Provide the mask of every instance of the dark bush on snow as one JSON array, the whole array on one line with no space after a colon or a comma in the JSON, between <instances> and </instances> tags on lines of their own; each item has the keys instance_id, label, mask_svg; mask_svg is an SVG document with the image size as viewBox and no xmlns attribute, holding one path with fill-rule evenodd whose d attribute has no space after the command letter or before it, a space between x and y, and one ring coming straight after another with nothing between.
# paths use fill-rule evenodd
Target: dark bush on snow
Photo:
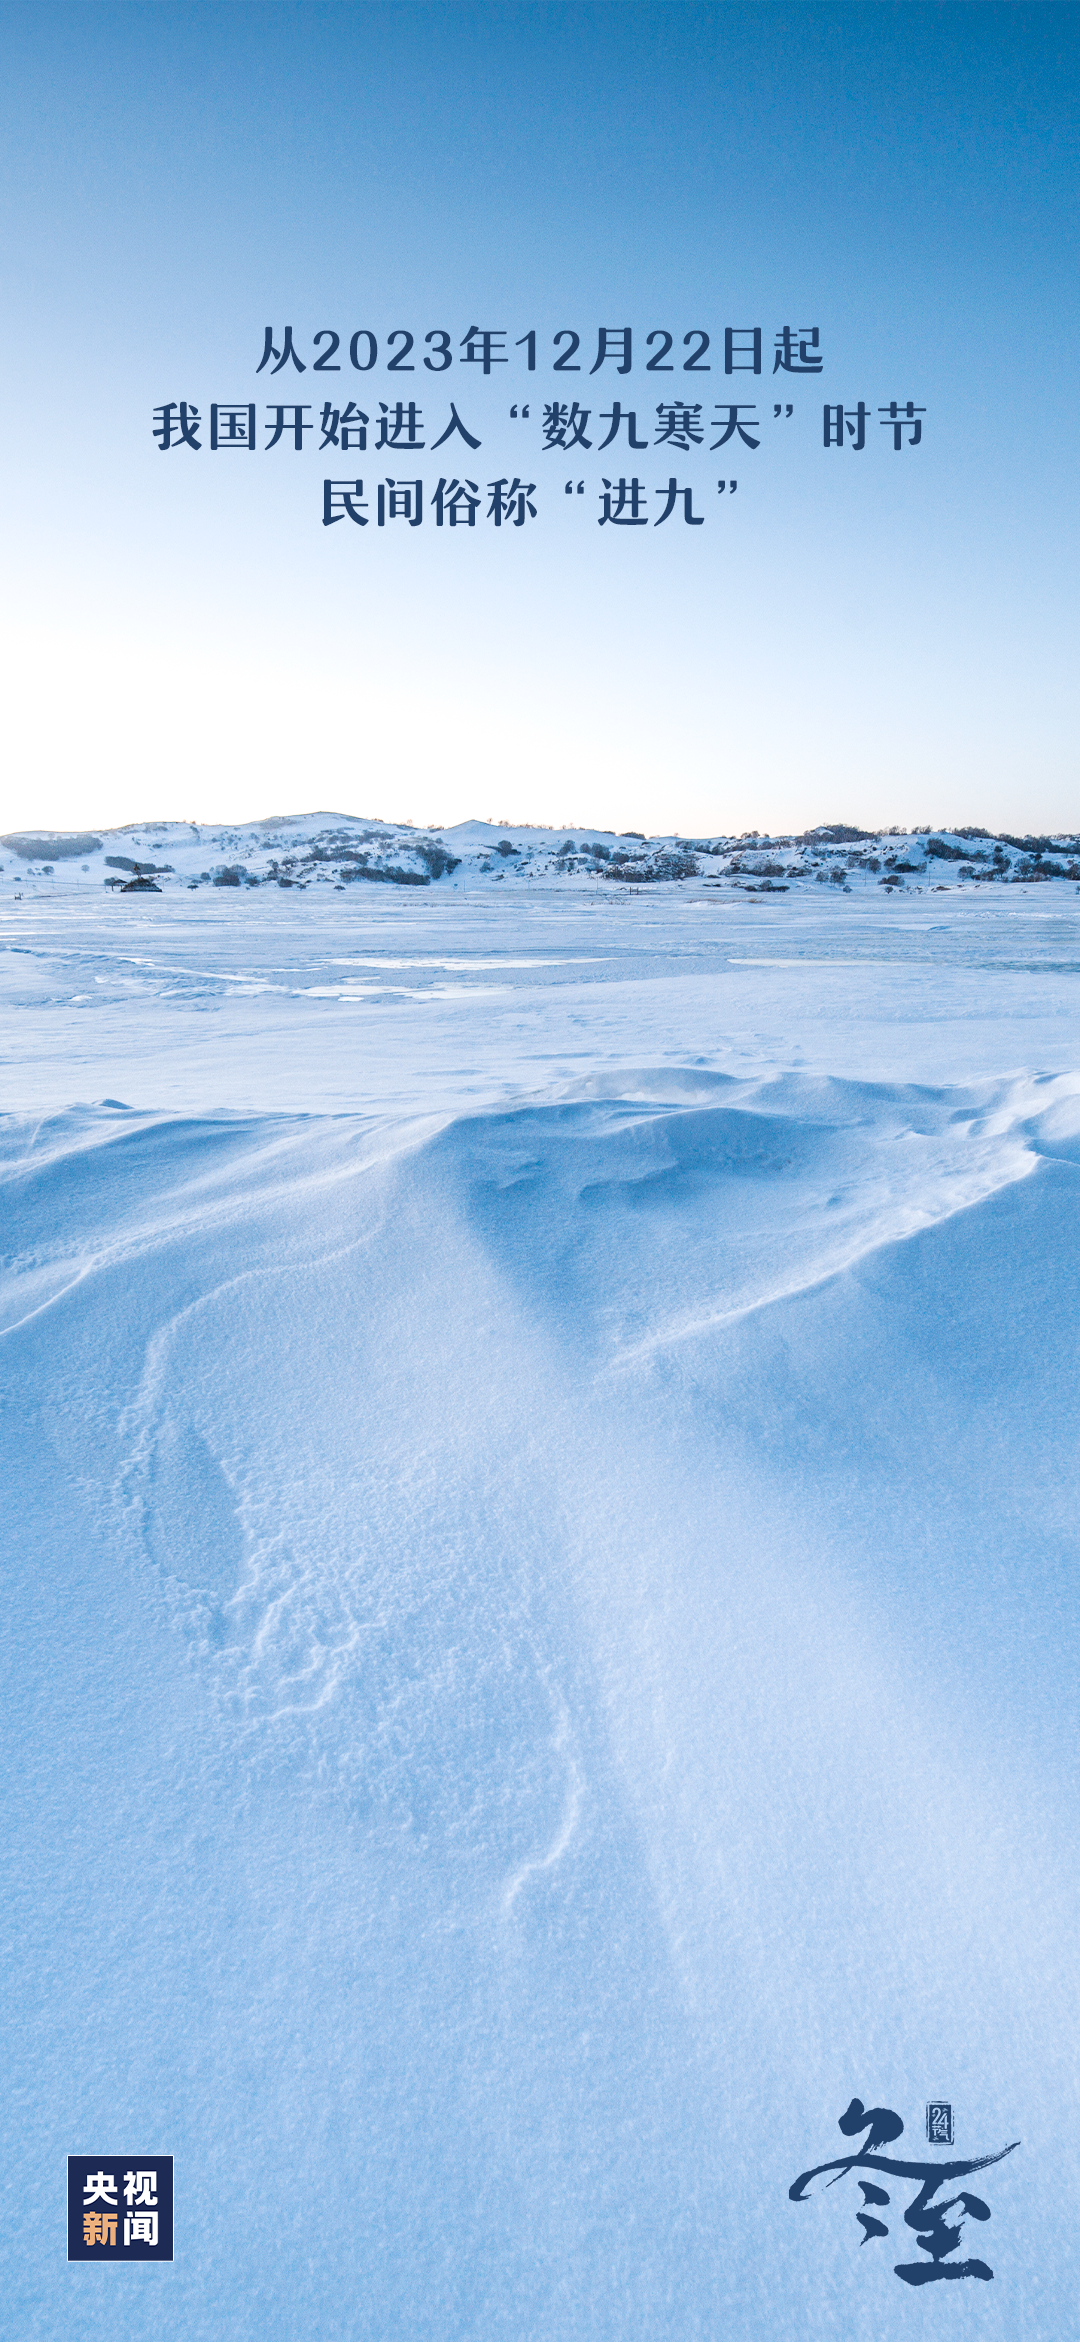
<instances>
[{"instance_id":1,"label":"dark bush on snow","mask_svg":"<svg viewBox=\"0 0 1080 2342\"><path fill-rule=\"evenodd\" d=\"M141 862L125 856L115 855L105 855L105 867L128 871L132 873L163 874L173 874L173 865L155 865L149 862Z\"/></svg>"},{"instance_id":2,"label":"dark bush on snow","mask_svg":"<svg viewBox=\"0 0 1080 2342\"><path fill-rule=\"evenodd\" d=\"M642 858L632 859L624 854L613 856L603 874L606 879L636 884L686 878L697 874L697 863L692 855L676 854L659 855L652 863Z\"/></svg>"},{"instance_id":3,"label":"dark bush on snow","mask_svg":"<svg viewBox=\"0 0 1080 2342\"><path fill-rule=\"evenodd\" d=\"M501 857L506 858L519 855L520 851L509 840L503 839L498 841L494 849Z\"/></svg>"},{"instance_id":4,"label":"dark bush on snow","mask_svg":"<svg viewBox=\"0 0 1080 2342\"><path fill-rule=\"evenodd\" d=\"M460 858L453 856L443 845L425 841L417 841L413 850L425 864L432 879L437 881L444 874L451 873L459 866Z\"/></svg>"},{"instance_id":5,"label":"dark bush on snow","mask_svg":"<svg viewBox=\"0 0 1080 2342\"><path fill-rule=\"evenodd\" d=\"M869 840L878 834L845 824L836 823L819 826L802 834L795 842L803 845L824 844L843 844Z\"/></svg>"},{"instance_id":6,"label":"dark bush on snow","mask_svg":"<svg viewBox=\"0 0 1080 2342\"><path fill-rule=\"evenodd\" d=\"M1053 839L1045 836L1039 837L1029 835L1022 838L1008 833L1000 833L1000 842L1036 855L1049 851L1075 853L1080 852L1080 838L1071 839L1064 837Z\"/></svg>"},{"instance_id":7,"label":"dark bush on snow","mask_svg":"<svg viewBox=\"0 0 1080 2342\"><path fill-rule=\"evenodd\" d=\"M100 848L101 840L88 833L62 833L51 835L36 833L11 833L0 838L0 843L18 856L28 860L49 860L53 862L64 859L81 857Z\"/></svg>"},{"instance_id":8,"label":"dark bush on snow","mask_svg":"<svg viewBox=\"0 0 1080 2342\"><path fill-rule=\"evenodd\" d=\"M427 886L431 884L430 875L426 872L407 871L396 866L375 866L352 863L341 867L339 877L342 882L349 883L361 880L410 886Z\"/></svg>"}]
</instances>

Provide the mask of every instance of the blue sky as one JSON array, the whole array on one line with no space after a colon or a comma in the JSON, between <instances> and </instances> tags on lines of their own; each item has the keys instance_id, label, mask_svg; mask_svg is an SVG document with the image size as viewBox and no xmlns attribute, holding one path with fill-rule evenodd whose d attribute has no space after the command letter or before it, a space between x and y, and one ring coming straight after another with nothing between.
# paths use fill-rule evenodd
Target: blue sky
<instances>
[{"instance_id":1,"label":"blue sky","mask_svg":"<svg viewBox=\"0 0 1080 2342\"><path fill-rule=\"evenodd\" d=\"M12 8L0 59L10 245L5 463L9 755L2 824L107 822L160 814L229 818L315 806L447 822L472 814L698 832L838 820L973 821L1019 829L1076 825L1076 145L1080 21L1075 7L574 5L242 5ZM368 453L321 457L316 446L211 454L209 402L255 400L260 441L272 399L366 411ZM448 331L455 362L445 376L385 372L387 333ZM709 374L646 375L646 334L709 332ZM601 480L639 468L652 521L644 531L599 526ZM424 454L374 454L379 401L422 403ZM821 378L772 376L774 337L784 323L820 327ZM485 492L474 529L435 529L430 491L463 469ZM572 398L590 407L589 452L543 448L543 406ZM424 478L424 525L376 527L377 481ZM535 481L536 520L497 531L486 518L490 479ZM201 407L203 447L158 450L152 410L185 397ZM363 475L370 525L322 525L322 479ZM659 403L701 399L705 440L684 450L656 443ZM710 453L716 407L756 401L760 446ZM865 450L823 448L823 403L870 408ZM292 325L308 371L256 374L265 324ZM470 325L505 327L510 363L488 376L460 361ZM726 325L762 326L763 375L723 375ZM896 454L876 410L893 397L925 407L923 443ZM634 327L633 372L590 374L599 325ZM598 453L614 397L637 412L644 453ZM453 398L481 449L431 453ZM343 372L313 382L314 333L339 331ZM654 525L673 475L705 522ZM581 374L552 373L553 335L579 332ZM354 374L347 341L361 327L379 335L377 367ZM512 345L536 328L536 373Z\"/></svg>"}]
</instances>

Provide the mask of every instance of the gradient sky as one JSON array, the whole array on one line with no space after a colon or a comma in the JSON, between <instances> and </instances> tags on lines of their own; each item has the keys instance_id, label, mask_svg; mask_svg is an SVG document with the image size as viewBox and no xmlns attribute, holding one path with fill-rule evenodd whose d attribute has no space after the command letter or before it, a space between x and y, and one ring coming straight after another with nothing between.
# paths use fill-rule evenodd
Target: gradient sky
<instances>
[{"instance_id":1,"label":"gradient sky","mask_svg":"<svg viewBox=\"0 0 1080 2342\"><path fill-rule=\"evenodd\" d=\"M1022 831L1076 825L1076 122L1080 19L1076 6L499 5L497 0L48 7L10 6L0 62L8 245L4 416L6 757L1 826L79 826L158 816L234 819L313 806L447 823L470 815L687 833L859 822L975 821ZM376 480L463 470L439 455L320 457L316 448L213 456L205 443L210 400L333 399L378 415L378 400L417 396L434 437L453 397L482 444L469 476L534 479L538 517L520 530L375 528ZM624 531L596 526L606 457L543 452L538 416L558 396L609 411L614 396L651 417L659 399L758 400L760 449L620 455L654 493L674 469L706 523ZM351 372L346 342L356 328L450 331L456 364L445 377ZM320 327L342 332L341 375L255 375L266 323L292 324L303 357ZM551 374L551 335L573 327L591 366L598 326L630 323L636 340L633 376ZM645 376L646 332L711 332L711 375ZM770 375L781 324L818 324L826 363L820 380ZM321 526L321 484L326 472L363 474L373 523ZM186 397L203 411L202 453L156 448L151 410ZM865 451L823 449L822 405L864 399L872 411ZM513 361L489 379L459 363L460 337L474 324L506 327ZM875 410L893 396L926 406L923 446L895 456ZM765 372L724 379L724 325L761 324ZM535 375L511 345L532 326L539 338Z\"/></svg>"}]
</instances>

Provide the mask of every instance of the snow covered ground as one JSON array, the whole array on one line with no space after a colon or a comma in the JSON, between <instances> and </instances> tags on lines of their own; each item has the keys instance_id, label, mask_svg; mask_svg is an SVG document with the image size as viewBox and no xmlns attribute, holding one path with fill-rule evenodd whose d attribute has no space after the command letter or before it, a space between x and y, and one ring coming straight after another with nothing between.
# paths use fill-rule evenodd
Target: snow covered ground
<instances>
[{"instance_id":1,"label":"snow covered ground","mask_svg":"<svg viewBox=\"0 0 1080 2342\"><path fill-rule=\"evenodd\" d=\"M3 2231L7 2332L82 2342L423 2338L421 2342L878 2342L917 2331L1058 2342L1076 2323L1076 1340L1080 1219L1080 899L1068 879L972 878L905 838L897 885L862 867L819 885L812 848L782 897L699 851L695 875L617 883L552 853L512 856L439 832L459 862L424 886L334 880L334 862L300 865L330 816L259 846L258 885L214 885L215 868L247 865L247 832L212 854L141 830L54 861L7 855L1 884L3 1276L8 2199ZM854 2179L793 2205L790 2183L845 2147L836 2122L854 2095L904 2116L903 2154L926 2157L925 2102L953 2104L958 2158L1022 2146L975 2182L993 2217L963 2235L995 2277L912 2292L893 2267L917 2259L902 2185L864 2248ZM102 2145L175 2154L176 2264L104 2271L63 2262L63 2157ZM174 864L157 896L106 890L105 853ZM400 830L364 852L418 870Z\"/></svg>"},{"instance_id":2,"label":"snow covered ground","mask_svg":"<svg viewBox=\"0 0 1080 2342\"><path fill-rule=\"evenodd\" d=\"M799 836L683 838L569 828L552 831L475 820L432 830L330 813L267 818L229 829L184 822L136 824L109 833L20 832L0 836L0 902L105 888L165 892L272 886L287 890L375 883L411 887L449 884L452 891L483 896L509 881L558 885L560 895L609 883L636 889L644 885L696 882L706 890L755 894L802 893L810 884L839 886L844 892L946 892L990 884L1037 885L1056 881L1074 891L1080 881L1080 836L995 836L983 828L869 832L849 824L823 825Z\"/></svg>"}]
</instances>

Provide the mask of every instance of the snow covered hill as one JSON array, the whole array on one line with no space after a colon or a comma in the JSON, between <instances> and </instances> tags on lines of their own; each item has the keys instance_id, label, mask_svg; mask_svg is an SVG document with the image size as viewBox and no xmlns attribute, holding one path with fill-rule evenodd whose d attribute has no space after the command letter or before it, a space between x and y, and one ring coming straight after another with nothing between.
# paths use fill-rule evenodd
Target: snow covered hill
<instances>
[{"instance_id":1,"label":"snow covered hill","mask_svg":"<svg viewBox=\"0 0 1080 2342\"><path fill-rule=\"evenodd\" d=\"M900 2112L911 2157L926 2156L926 2101L953 2105L958 2157L1022 2145L977 2182L992 2215L975 2240L995 2281L947 2287L930 2309L994 2342L1046 2342L1074 2321L1068 2209L1080 2180L1076 2093L1077 1590L1075 1345L1080 1291L1080 911L1073 885L963 885L909 838L899 901L868 870L773 898L728 877L625 886L540 867L536 833L502 831L518 857L439 832L459 864L423 887L347 881L325 818L181 846L177 830L100 839L0 900L5 1118L0 1135L7 1952L4 1994L11 2209L1 2232L8 2331L84 2342L673 2342L908 2342L917 2302L893 2267L917 2256L902 2187L864 2250L854 2180L792 2204L790 2183L843 2146L836 2122L854 2095ZM177 2259L171 2268L86 2269L62 2258L63 2156L101 2146L175 2155ZM167 864L160 896L106 892L105 853ZM419 870L400 830L355 847ZM258 891L213 885L251 851Z\"/></svg>"},{"instance_id":2,"label":"snow covered hill","mask_svg":"<svg viewBox=\"0 0 1080 2342\"><path fill-rule=\"evenodd\" d=\"M108 833L20 832L0 838L0 890L78 889L101 883L112 889L274 885L285 889L370 883L425 886L449 880L462 888L522 881L580 888L605 882L634 886L692 881L734 890L782 893L817 882L853 891L941 891L978 883L1080 882L1080 837L997 837L981 828L869 832L843 824L825 825L798 837L645 838L641 834L506 827L477 820L430 831L351 816L315 814L270 818L229 829L174 822L137 824Z\"/></svg>"}]
</instances>

